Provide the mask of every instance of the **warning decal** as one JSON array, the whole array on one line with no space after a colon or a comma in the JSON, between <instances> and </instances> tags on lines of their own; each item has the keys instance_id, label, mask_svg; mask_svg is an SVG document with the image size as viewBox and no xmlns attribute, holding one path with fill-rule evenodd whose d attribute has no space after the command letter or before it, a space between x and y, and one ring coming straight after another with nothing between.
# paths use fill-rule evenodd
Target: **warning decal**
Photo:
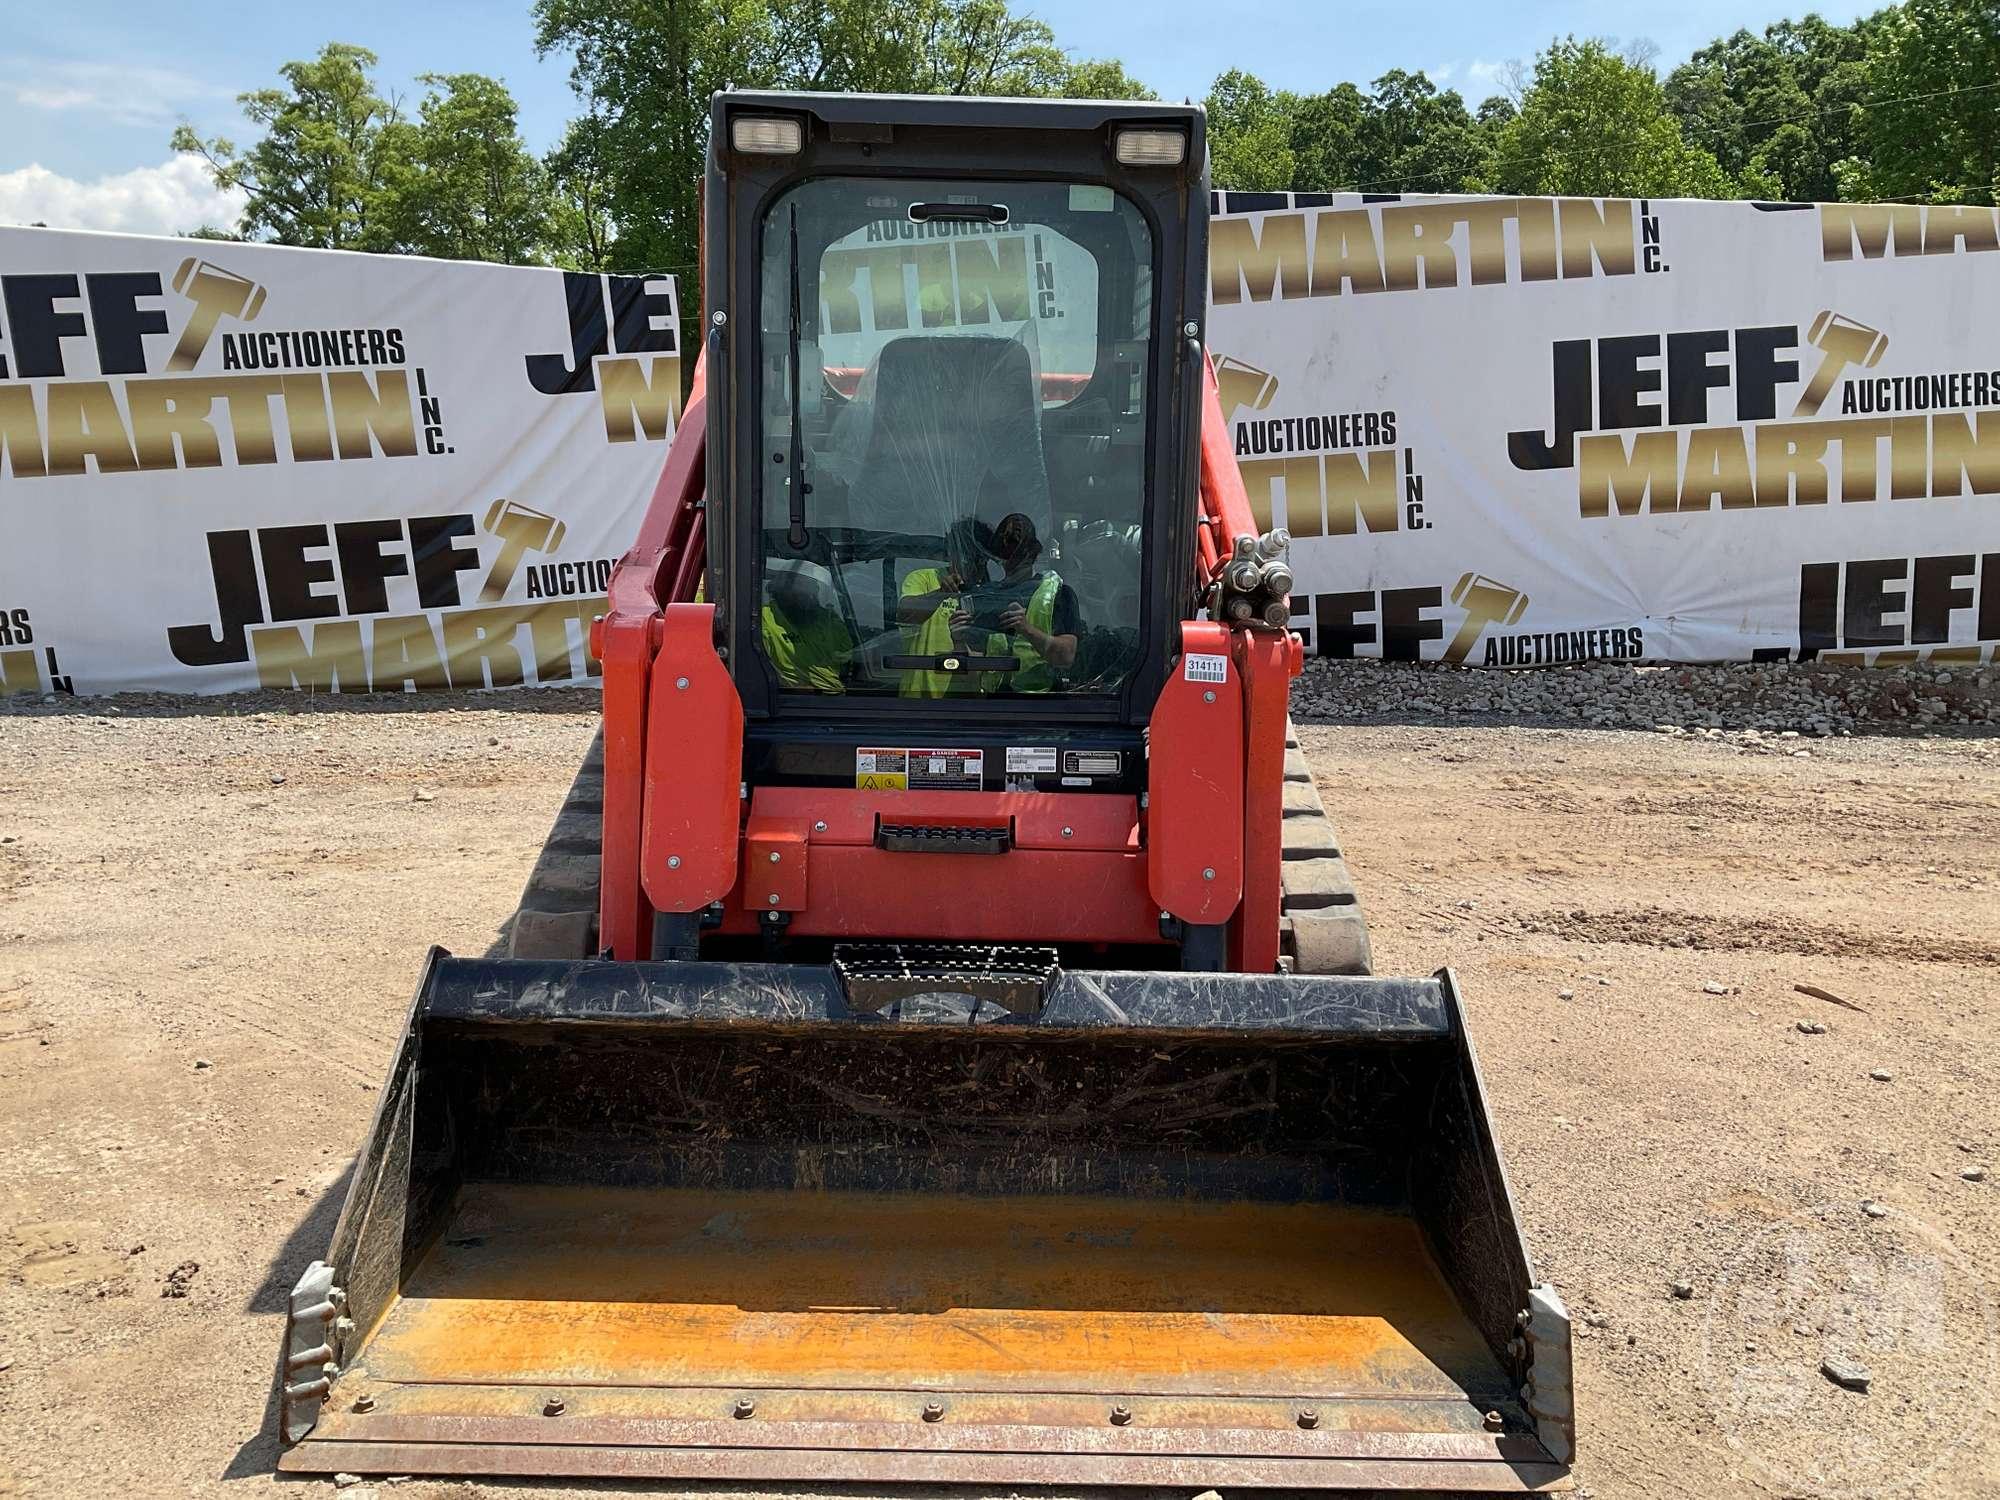
<instances>
[{"instance_id":1,"label":"warning decal","mask_svg":"<svg viewBox=\"0 0 2000 1500\"><path fill-rule=\"evenodd\" d=\"M983 784L984 754L982 749L902 748L861 748L856 751L855 787L862 790L980 790Z\"/></svg>"},{"instance_id":2,"label":"warning decal","mask_svg":"<svg viewBox=\"0 0 2000 1500\"><path fill-rule=\"evenodd\" d=\"M906 790L908 786L908 752L900 749L863 749L856 750L855 787L861 790Z\"/></svg>"},{"instance_id":3,"label":"warning decal","mask_svg":"<svg viewBox=\"0 0 2000 1500\"><path fill-rule=\"evenodd\" d=\"M908 753L909 786L913 789L942 790L980 790L983 783L983 749L909 749Z\"/></svg>"}]
</instances>

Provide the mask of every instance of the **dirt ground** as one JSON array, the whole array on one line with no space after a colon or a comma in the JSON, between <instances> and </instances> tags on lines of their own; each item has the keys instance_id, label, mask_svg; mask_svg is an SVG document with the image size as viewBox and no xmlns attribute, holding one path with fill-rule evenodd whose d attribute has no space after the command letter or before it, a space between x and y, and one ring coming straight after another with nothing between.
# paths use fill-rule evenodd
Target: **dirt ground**
<instances>
[{"instance_id":1,"label":"dirt ground","mask_svg":"<svg viewBox=\"0 0 2000 1500\"><path fill-rule=\"evenodd\" d=\"M1380 972L1457 968L1534 1260L1578 1319L1579 1483L1594 1496L1987 1495L2000 1491L2000 1179L2000 876L2000 737L1854 737L1789 756L1639 732L1407 723L1305 726L1304 735L1372 919ZM588 699L548 695L446 705L284 706L263 700L10 710L0 716L0 1496L212 1495L278 1486L267 1407L284 1293L325 1242L427 943L482 952L512 904L593 725ZM553 1488L413 1482L340 1493L465 1499ZM1867 1394L1836 1388L1821 1359L1859 1359L1873 1379ZM1851 1004L1795 993L1805 982Z\"/></svg>"}]
</instances>

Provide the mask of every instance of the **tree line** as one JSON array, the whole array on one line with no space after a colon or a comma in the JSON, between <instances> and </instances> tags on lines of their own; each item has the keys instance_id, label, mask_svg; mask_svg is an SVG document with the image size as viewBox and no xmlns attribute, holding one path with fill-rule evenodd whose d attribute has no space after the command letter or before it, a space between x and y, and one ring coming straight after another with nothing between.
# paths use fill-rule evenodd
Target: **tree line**
<instances>
[{"instance_id":1,"label":"tree line","mask_svg":"<svg viewBox=\"0 0 2000 1500\"><path fill-rule=\"evenodd\" d=\"M1154 98L1117 60L1079 59L1061 47L1051 27L999 0L533 0L539 54L567 56L579 111L553 149L537 157L520 136L516 102L502 82L476 73L423 74L415 105L379 86L374 53L341 42L281 69L281 85L238 96L257 139L244 146L179 127L173 147L202 156L218 186L247 195L240 223L200 233L300 245L558 265L584 270L693 272L710 95L725 86L936 94ZM1906 0L1841 27L1813 15L1716 40L1661 78L1648 45L1565 38L1507 70L1477 106L1418 71L1393 70L1365 86L1343 81L1318 94L1274 89L1241 69L1222 72L1207 94L1213 182L1231 189L1993 203L2000 170L2000 13L1990 0Z\"/></svg>"}]
</instances>

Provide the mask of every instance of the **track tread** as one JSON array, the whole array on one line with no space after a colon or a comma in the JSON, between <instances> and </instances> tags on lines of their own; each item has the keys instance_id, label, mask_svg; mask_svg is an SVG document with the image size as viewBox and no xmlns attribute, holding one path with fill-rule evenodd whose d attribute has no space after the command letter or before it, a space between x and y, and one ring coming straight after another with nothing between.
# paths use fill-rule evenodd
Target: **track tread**
<instances>
[{"instance_id":1,"label":"track tread","mask_svg":"<svg viewBox=\"0 0 2000 1500\"><path fill-rule=\"evenodd\" d=\"M1288 720L1283 791L1280 952L1291 971L1304 974L1370 974L1372 959L1365 918L1332 820L1328 817L1293 724Z\"/></svg>"},{"instance_id":2,"label":"track tread","mask_svg":"<svg viewBox=\"0 0 2000 1500\"><path fill-rule=\"evenodd\" d=\"M603 745L601 726L583 759L539 853L516 910L503 927L496 949L505 956L521 958L586 958L596 952L601 873L603 787Z\"/></svg>"}]
</instances>

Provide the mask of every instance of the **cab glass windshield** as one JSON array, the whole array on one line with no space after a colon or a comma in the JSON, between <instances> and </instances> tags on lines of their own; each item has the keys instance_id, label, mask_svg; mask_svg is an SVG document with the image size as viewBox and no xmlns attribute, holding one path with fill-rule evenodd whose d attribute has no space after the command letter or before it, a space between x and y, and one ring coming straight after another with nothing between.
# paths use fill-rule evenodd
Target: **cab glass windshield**
<instances>
[{"instance_id":1,"label":"cab glass windshield","mask_svg":"<svg viewBox=\"0 0 2000 1500\"><path fill-rule=\"evenodd\" d=\"M937 697L1117 693L1138 662L1152 241L1140 211L1108 187L1090 184L816 178L778 198L762 223L758 484L762 648L782 690Z\"/></svg>"}]
</instances>

